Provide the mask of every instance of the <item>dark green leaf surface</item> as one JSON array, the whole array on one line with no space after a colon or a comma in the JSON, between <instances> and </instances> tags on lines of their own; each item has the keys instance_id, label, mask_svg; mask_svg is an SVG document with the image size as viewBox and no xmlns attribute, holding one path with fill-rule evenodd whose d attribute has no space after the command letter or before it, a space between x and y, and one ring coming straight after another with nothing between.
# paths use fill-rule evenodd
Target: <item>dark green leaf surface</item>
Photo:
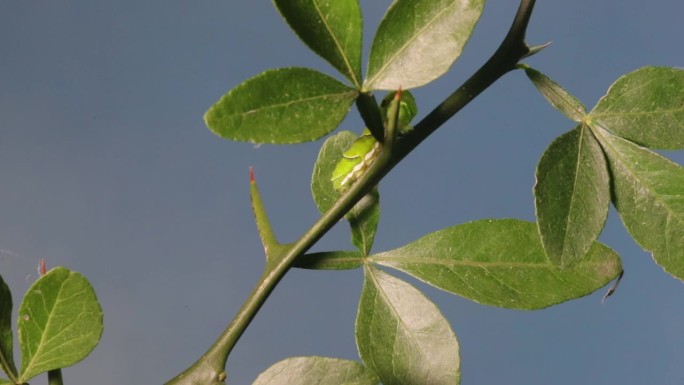
<instances>
[{"instance_id":1,"label":"dark green leaf surface","mask_svg":"<svg viewBox=\"0 0 684 385\"><path fill-rule=\"evenodd\" d=\"M532 310L542 308L587 295L608 283L622 271L619 255L601 243L594 243L585 256L570 268L562 268L550 262L543 249L536 224L514 219L495 220L481 220L447 228L427 235L401 248L370 256L371 261L400 270L441 289L463 296L477 302L501 307Z\"/></svg>"},{"instance_id":2,"label":"dark green leaf surface","mask_svg":"<svg viewBox=\"0 0 684 385\"><path fill-rule=\"evenodd\" d=\"M19 381L25 382L38 374L57 368L62 368L72 365L86 357L98 343L103 329L101 308L90 284L82 275L62 267L58 267L51 270L32 285L27 292L19 310L18 331L22 357L22 368Z\"/></svg>"},{"instance_id":3,"label":"dark green leaf surface","mask_svg":"<svg viewBox=\"0 0 684 385\"><path fill-rule=\"evenodd\" d=\"M358 0L275 0L274 2L278 9L289 25L306 45L323 58L350 80L355 87L359 88L361 84L362 17Z\"/></svg>"},{"instance_id":4,"label":"dark green leaf surface","mask_svg":"<svg viewBox=\"0 0 684 385\"><path fill-rule=\"evenodd\" d=\"M362 266L364 257L362 254L356 251L332 251L328 252L321 252L306 254L301 256L295 260L293 267L306 269L319 270L343 270L354 269Z\"/></svg>"},{"instance_id":5,"label":"dark green leaf surface","mask_svg":"<svg viewBox=\"0 0 684 385\"><path fill-rule=\"evenodd\" d=\"M284 68L266 71L242 83L229 92L210 108L205 115L205 122L214 133L223 138L238 141L247 141L257 143L290 144L315 140L334 130L344 118L357 95L356 91L331 77L316 71L304 68Z\"/></svg>"},{"instance_id":6,"label":"dark green leaf surface","mask_svg":"<svg viewBox=\"0 0 684 385\"><path fill-rule=\"evenodd\" d=\"M415 88L430 82L445 73L460 55L472 32L482 12L485 0L395 0L384 17L375 35L371 50L367 77L364 84L364 90L390 90Z\"/></svg>"},{"instance_id":7,"label":"dark green leaf surface","mask_svg":"<svg viewBox=\"0 0 684 385\"><path fill-rule=\"evenodd\" d=\"M606 131L597 127L596 132L607 156L612 177L613 202L627 229L637 242L645 249L653 253L656 262L668 272L679 279L684 281L684 168L664 157L624 139L612 135Z\"/></svg>"},{"instance_id":8,"label":"dark green leaf surface","mask_svg":"<svg viewBox=\"0 0 684 385\"><path fill-rule=\"evenodd\" d=\"M664 149L684 149L684 70L666 67L645 67L621 77L612 86L590 114L590 119L610 132L616 135L630 140L646 147Z\"/></svg>"},{"instance_id":9,"label":"dark green leaf surface","mask_svg":"<svg viewBox=\"0 0 684 385\"><path fill-rule=\"evenodd\" d=\"M537 221L543 245L546 253L553 263L562 266L568 266L580 260L586 253L597 238L603 228L608 212L610 201L610 185L606 162L600 146L589 129L585 126L581 125L573 130L557 138L544 153L537 167L536 174L536 184L534 190Z\"/></svg>"},{"instance_id":10,"label":"dark green leaf surface","mask_svg":"<svg viewBox=\"0 0 684 385\"><path fill-rule=\"evenodd\" d=\"M525 71L528 77L539 91L546 99L549 103L570 119L574 121L579 122L583 119L586 114L586 109L582 103L558 84L545 75L534 69L526 66Z\"/></svg>"},{"instance_id":11,"label":"dark green leaf surface","mask_svg":"<svg viewBox=\"0 0 684 385\"><path fill-rule=\"evenodd\" d=\"M0 275L0 366L5 373L11 378L17 378L17 372L13 356L13 335L11 322L12 310L12 302L11 291Z\"/></svg>"},{"instance_id":12,"label":"dark green leaf surface","mask_svg":"<svg viewBox=\"0 0 684 385\"><path fill-rule=\"evenodd\" d=\"M348 131L342 131L326 140L319 152L312 176L312 194L319 211L324 214L340 196L339 192L336 192L330 179L336 166L343 154L358 136ZM372 245L379 218L379 196L376 187L368 194L348 213L346 217L350 224L352 232L352 242L364 256L368 254Z\"/></svg>"},{"instance_id":13,"label":"dark green leaf surface","mask_svg":"<svg viewBox=\"0 0 684 385\"><path fill-rule=\"evenodd\" d=\"M460 359L458 342L450 326L437 307L416 288L371 266L367 266L365 272L365 280L356 323L356 339L360 355L366 366L377 373L384 385L454 385L460 382Z\"/></svg>"},{"instance_id":14,"label":"dark green leaf surface","mask_svg":"<svg viewBox=\"0 0 684 385\"><path fill-rule=\"evenodd\" d=\"M310 357L291 357L276 363L258 376L252 385L323 385L327 384L334 385L375 385L379 383L377 376L358 362L333 358L309 356Z\"/></svg>"}]
</instances>

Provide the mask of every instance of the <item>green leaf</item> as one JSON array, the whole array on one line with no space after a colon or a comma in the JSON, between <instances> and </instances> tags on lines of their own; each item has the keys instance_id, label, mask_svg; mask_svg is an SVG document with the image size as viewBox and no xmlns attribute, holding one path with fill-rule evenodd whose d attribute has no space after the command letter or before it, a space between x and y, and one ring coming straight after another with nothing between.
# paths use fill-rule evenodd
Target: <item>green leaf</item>
<instances>
[{"instance_id":1,"label":"green leaf","mask_svg":"<svg viewBox=\"0 0 684 385\"><path fill-rule=\"evenodd\" d=\"M13 354L13 337L11 321L12 313L12 299L10 290L0 275L0 366L5 373L11 378L16 379L18 375L14 361Z\"/></svg>"},{"instance_id":2,"label":"green leaf","mask_svg":"<svg viewBox=\"0 0 684 385\"><path fill-rule=\"evenodd\" d=\"M667 272L684 281L684 168L664 157L619 137L612 135L600 127L594 127L598 138L607 156L612 177L613 202L626 228L638 243L645 249L651 252L656 262Z\"/></svg>"},{"instance_id":3,"label":"green leaf","mask_svg":"<svg viewBox=\"0 0 684 385\"><path fill-rule=\"evenodd\" d=\"M297 258L293 264L293 267L316 270L343 270L354 269L362 266L364 257L365 256L356 251L332 251L330 252L321 252L306 254Z\"/></svg>"},{"instance_id":4,"label":"green leaf","mask_svg":"<svg viewBox=\"0 0 684 385\"><path fill-rule=\"evenodd\" d=\"M589 115L591 120L615 135L632 141L646 147L664 149L684 149L684 70L666 67L645 67L621 77L615 82Z\"/></svg>"},{"instance_id":5,"label":"green leaf","mask_svg":"<svg viewBox=\"0 0 684 385\"><path fill-rule=\"evenodd\" d=\"M281 14L300 39L311 49L327 61L351 81L354 86L360 89L361 79L362 15L358 0L273 0L276 6Z\"/></svg>"},{"instance_id":6,"label":"green leaf","mask_svg":"<svg viewBox=\"0 0 684 385\"><path fill-rule=\"evenodd\" d=\"M364 86L365 90L381 89L385 90L408 89L421 86L435 79L445 73L460 55L472 32L483 10L484 0L395 0L384 17L375 35L370 54L368 73Z\"/></svg>"},{"instance_id":7,"label":"green leaf","mask_svg":"<svg viewBox=\"0 0 684 385\"><path fill-rule=\"evenodd\" d=\"M337 134L330 137L325 141L319 152L314 168L312 178L312 195L318 209L321 213L325 213L341 195L334 189L331 180L332 173L338 161L342 158L342 154L356 139L357 135L349 131L342 131Z\"/></svg>"},{"instance_id":8,"label":"green leaf","mask_svg":"<svg viewBox=\"0 0 684 385\"><path fill-rule=\"evenodd\" d=\"M0 385L7 384L11 385L14 383L12 382L11 381L0 378Z\"/></svg>"},{"instance_id":9,"label":"green leaf","mask_svg":"<svg viewBox=\"0 0 684 385\"><path fill-rule=\"evenodd\" d=\"M586 110L584 106L578 99L568 92L558 84L542 73L528 66L524 66L527 75L534 85L549 103L570 119L574 121L579 122L583 119L586 114Z\"/></svg>"},{"instance_id":10,"label":"green leaf","mask_svg":"<svg viewBox=\"0 0 684 385\"><path fill-rule=\"evenodd\" d=\"M360 301L356 324L356 340L361 358L368 368L376 372L384 385L417 385L421 384L446 385L458 384L460 379L460 362L458 342L448 323L437 307L418 290L409 284L367 264L365 271L365 281Z\"/></svg>"},{"instance_id":11,"label":"green leaf","mask_svg":"<svg viewBox=\"0 0 684 385\"><path fill-rule=\"evenodd\" d=\"M443 290L465 297L477 302L501 307L532 310L542 308L587 295L610 282L622 271L619 255L601 243L594 243L582 260L568 268L562 268L552 263L545 255L535 223L512 219L494 220L481 220L451 227L431 233L401 248L370 256L370 261L400 270Z\"/></svg>"},{"instance_id":12,"label":"green leaf","mask_svg":"<svg viewBox=\"0 0 684 385\"><path fill-rule=\"evenodd\" d=\"M320 212L324 213L335 203L341 194L335 190L331 177L344 152L353 144L358 136L348 131L343 131L326 140L319 152L312 176L312 194L315 202ZM346 217L350 224L352 232L352 242L365 256L369 253L372 246L379 219L379 195L376 187L368 194L348 213Z\"/></svg>"},{"instance_id":13,"label":"green leaf","mask_svg":"<svg viewBox=\"0 0 684 385\"><path fill-rule=\"evenodd\" d=\"M379 221L380 214L379 197L379 193L376 186L358 202L346 216L351 228L352 238L352 243L365 257L370 253Z\"/></svg>"},{"instance_id":14,"label":"green leaf","mask_svg":"<svg viewBox=\"0 0 684 385\"><path fill-rule=\"evenodd\" d=\"M547 255L553 263L562 266L569 266L578 261L583 257L597 238L603 228L607 216L610 203L610 185L606 162L600 146L587 126L579 125L578 127L556 139L543 154L536 171L536 184L534 190L537 221L543 245Z\"/></svg>"},{"instance_id":15,"label":"green leaf","mask_svg":"<svg viewBox=\"0 0 684 385\"><path fill-rule=\"evenodd\" d=\"M236 141L248 141L256 143L288 144L315 140L327 134L336 128L344 118L357 95L357 91L322 73L307 68L283 68L266 71L242 83L225 95L206 112L205 117L206 125L220 137Z\"/></svg>"},{"instance_id":16,"label":"green leaf","mask_svg":"<svg viewBox=\"0 0 684 385\"><path fill-rule=\"evenodd\" d=\"M339 384L348 385L375 385L379 383L377 376L358 362L340 359L323 357L311 356L307 357L291 357L276 363L258 376L252 385L321 385L326 384L335 385Z\"/></svg>"},{"instance_id":17,"label":"green leaf","mask_svg":"<svg viewBox=\"0 0 684 385\"><path fill-rule=\"evenodd\" d=\"M25 382L38 374L54 369L67 367L83 359L92 351L99 341L103 329L102 318L102 311L95 294L87 279L80 274L62 267L58 267L51 270L32 285L25 295L19 311L18 330L22 356L22 369L19 382Z\"/></svg>"},{"instance_id":18,"label":"green leaf","mask_svg":"<svg viewBox=\"0 0 684 385\"><path fill-rule=\"evenodd\" d=\"M399 112L397 124L398 134L403 135L413 130L413 126L409 123L414 119L418 112L418 108L415 98L409 90L402 90L400 95ZM390 107L395 98L398 91L391 91L382 99L380 110L384 125L387 125L390 119Z\"/></svg>"}]
</instances>

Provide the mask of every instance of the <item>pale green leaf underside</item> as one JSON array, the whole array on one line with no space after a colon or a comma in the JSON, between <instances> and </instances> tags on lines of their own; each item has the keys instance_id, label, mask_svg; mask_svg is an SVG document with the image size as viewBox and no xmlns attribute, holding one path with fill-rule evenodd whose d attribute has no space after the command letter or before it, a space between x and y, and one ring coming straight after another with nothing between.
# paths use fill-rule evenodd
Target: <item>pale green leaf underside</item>
<instances>
[{"instance_id":1,"label":"pale green leaf underside","mask_svg":"<svg viewBox=\"0 0 684 385\"><path fill-rule=\"evenodd\" d=\"M597 238L603 228L608 212L610 201L610 185L606 162L600 146L587 126L579 125L578 127L556 139L547 149L540 160L536 172L536 184L534 190L537 221L544 249L552 262L561 266L568 266L580 260L586 253Z\"/></svg>"},{"instance_id":2,"label":"pale green leaf underside","mask_svg":"<svg viewBox=\"0 0 684 385\"><path fill-rule=\"evenodd\" d=\"M409 284L368 265L365 272L365 282L360 301L356 324L356 340L360 355L365 365L377 373L384 385L407 384L418 384L447 385L458 384L460 379L460 359L458 342L449 324L437 307L418 290Z\"/></svg>"},{"instance_id":3,"label":"pale green leaf underside","mask_svg":"<svg viewBox=\"0 0 684 385\"><path fill-rule=\"evenodd\" d=\"M357 94L355 90L322 73L307 68L283 68L266 71L242 83L229 92L210 108L205 115L205 123L217 135L230 140L260 143L286 144L303 142L315 140L327 134L336 128L346 115Z\"/></svg>"},{"instance_id":4,"label":"pale green leaf underside","mask_svg":"<svg viewBox=\"0 0 684 385\"><path fill-rule=\"evenodd\" d=\"M652 253L655 260L665 271L684 281L684 168L664 157L619 137L612 135L600 127L595 127L595 131L603 147L608 159L612 177L613 202L628 231L641 246Z\"/></svg>"},{"instance_id":5,"label":"pale green leaf underside","mask_svg":"<svg viewBox=\"0 0 684 385\"><path fill-rule=\"evenodd\" d=\"M525 67L525 72L534 85L549 103L570 119L574 121L579 122L583 119L586 114L586 110L584 106L579 100L550 78L538 71L529 67Z\"/></svg>"},{"instance_id":6,"label":"pale green leaf underside","mask_svg":"<svg viewBox=\"0 0 684 385\"><path fill-rule=\"evenodd\" d=\"M599 243L594 243L587 253L579 262L568 268L561 268L549 261L542 247L536 223L513 219L481 220L447 228L427 235L401 248L369 256L370 261L403 271L434 286L480 303L507 308L526 309L539 309L590 294L616 277L622 270L619 256L609 248Z\"/></svg>"},{"instance_id":7,"label":"pale green leaf underside","mask_svg":"<svg viewBox=\"0 0 684 385\"><path fill-rule=\"evenodd\" d=\"M435 79L445 73L460 55L472 32L483 10L484 0L395 0L382 21L375 35L371 50L367 77L364 84L364 90L385 90L408 89L421 86Z\"/></svg>"},{"instance_id":8,"label":"pale green leaf underside","mask_svg":"<svg viewBox=\"0 0 684 385\"><path fill-rule=\"evenodd\" d=\"M275 0L274 2L281 14L300 39L315 52L327 61L347 78L358 88L361 83L362 16L358 0Z\"/></svg>"},{"instance_id":9,"label":"pale green leaf underside","mask_svg":"<svg viewBox=\"0 0 684 385\"><path fill-rule=\"evenodd\" d=\"M684 70L675 68L663 67L644 67L621 77L610 87L607 94L599 102L589 116L591 120L613 134L630 140L646 147L664 149L684 149Z\"/></svg>"},{"instance_id":10,"label":"pale green leaf underside","mask_svg":"<svg viewBox=\"0 0 684 385\"><path fill-rule=\"evenodd\" d=\"M276 363L258 376L252 385L321 385L326 384L335 385L339 384L348 385L375 385L379 383L377 376L358 362L333 358L309 356L310 357L291 357Z\"/></svg>"},{"instance_id":11,"label":"pale green leaf underside","mask_svg":"<svg viewBox=\"0 0 684 385\"><path fill-rule=\"evenodd\" d=\"M17 378L17 372L13 356L13 335L11 322L12 312L12 299L10 290L0 275L0 367L10 378Z\"/></svg>"},{"instance_id":12,"label":"pale green leaf underside","mask_svg":"<svg viewBox=\"0 0 684 385\"><path fill-rule=\"evenodd\" d=\"M61 266L53 269L34 283L27 292L19 310L18 328L22 357L22 368L20 379L23 383L43 372L72 365L86 357L98 343L103 329L101 308L90 284L81 274L69 271Z\"/></svg>"}]
</instances>

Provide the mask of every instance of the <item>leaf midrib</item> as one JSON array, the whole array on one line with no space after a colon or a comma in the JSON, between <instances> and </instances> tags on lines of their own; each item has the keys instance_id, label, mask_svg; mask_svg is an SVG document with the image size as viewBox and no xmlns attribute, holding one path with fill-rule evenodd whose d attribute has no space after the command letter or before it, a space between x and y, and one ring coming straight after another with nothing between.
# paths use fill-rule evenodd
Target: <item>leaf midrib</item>
<instances>
[{"instance_id":1,"label":"leaf midrib","mask_svg":"<svg viewBox=\"0 0 684 385\"><path fill-rule=\"evenodd\" d=\"M357 77L355 70L352 66L346 53L343 49L341 43L337 37L334 33L326 19L324 18L319 6L319 1L313 1L314 7L322 23L328 32L332 39L334 43L340 57L341 57L353 84L357 87L360 85L359 80Z\"/></svg>"},{"instance_id":2,"label":"leaf midrib","mask_svg":"<svg viewBox=\"0 0 684 385\"><path fill-rule=\"evenodd\" d=\"M642 186L645 186L648 192L648 196L651 200L658 201L663 208L667 211L668 215L667 220L669 221L671 217L674 217L681 221L684 221L684 213L677 215L678 211L672 208L667 199L662 199L663 197L670 196L669 194L660 195L652 185L648 183L646 178L640 178L639 173L631 167L630 168L631 162L626 161L621 152L616 149L609 141L609 139L601 142L601 144L610 149L613 153L616 159L620 161L620 165L627 171L632 179L640 181ZM635 145L634 143L628 140L611 134L608 130L601 126L598 127L606 132L608 135L612 135L617 140L625 140Z\"/></svg>"},{"instance_id":3,"label":"leaf midrib","mask_svg":"<svg viewBox=\"0 0 684 385\"><path fill-rule=\"evenodd\" d=\"M44 325L41 329L41 336L38 344L37 349L33 354L27 366L23 368L23 362L22 365L22 374L21 376L24 381L28 379L23 377L27 373L31 373L36 363L37 359L40 355L45 345L46 330L48 330L53 318L52 314L58 300L60 296L68 276L60 283L59 288L56 292L55 300L49 310L46 308L46 313L48 314L48 318Z\"/></svg>"},{"instance_id":4,"label":"leaf midrib","mask_svg":"<svg viewBox=\"0 0 684 385\"><path fill-rule=\"evenodd\" d=\"M400 315L401 313L397 310L392 301L389 301L389 298L382 286L378 284L378 280L376 275L374 272L374 268L370 267L370 274L372 277L373 283L376 287L376 295L378 295L377 293L381 293L384 300L388 308L393 312L394 317L397 321L397 325L395 328L392 351L394 352L396 351L395 346L398 340L396 331L399 327L400 324L403 329L411 331L412 329L407 326ZM409 340L412 346L415 346L416 350L419 350L421 354L421 357L425 357L426 353L422 346L416 342L412 339ZM397 279L384 272L381 274L386 274L391 277ZM427 373L429 378L430 373L429 368ZM392 366L394 370L395 367L393 361ZM408 283L404 282L403 283L408 285ZM409 333L412 335L414 333ZM394 359L394 353L393 356Z\"/></svg>"}]
</instances>

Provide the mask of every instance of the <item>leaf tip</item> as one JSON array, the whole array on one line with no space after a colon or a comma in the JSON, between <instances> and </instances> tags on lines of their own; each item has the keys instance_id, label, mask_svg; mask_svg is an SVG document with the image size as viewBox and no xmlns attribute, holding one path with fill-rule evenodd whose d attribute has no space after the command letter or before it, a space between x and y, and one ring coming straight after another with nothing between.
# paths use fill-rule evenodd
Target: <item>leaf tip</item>
<instances>
[{"instance_id":1,"label":"leaf tip","mask_svg":"<svg viewBox=\"0 0 684 385\"><path fill-rule=\"evenodd\" d=\"M601 303L603 303L606 299L614 294L624 274L624 270L621 270L615 281L611 287L602 298Z\"/></svg>"}]
</instances>

